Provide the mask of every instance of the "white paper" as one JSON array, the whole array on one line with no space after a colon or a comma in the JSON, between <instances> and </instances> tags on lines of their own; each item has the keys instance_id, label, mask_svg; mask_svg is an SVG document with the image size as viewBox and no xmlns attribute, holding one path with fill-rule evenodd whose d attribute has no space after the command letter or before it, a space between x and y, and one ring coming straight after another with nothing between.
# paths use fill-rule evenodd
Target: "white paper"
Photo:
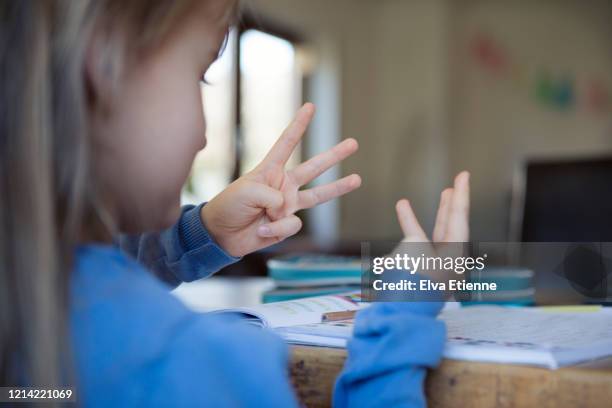
<instances>
[{"instance_id":1,"label":"white paper","mask_svg":"<svg viewBox=\"0 0 612 408\"><path fill-rule=\"evenodd\" d=\"M561 312L550 312L527 308L509 308L490 306L473 306L455 310L448 310L441 314L440 318L446 322L449 339L460 336L502 344L513 343L526 343L525 346L535 345L547 348L579 348L587 344L604 341L612 341L612 315L601 312L581 312L577 313Z\"/></svg>"},{"instance_id":2,"label":"white paper","mask_svg":"<svg viewBox=\"0 0 612 408\"><path fill-rule=\"evenodd\" d=\"M246 308L241 308L218 311L217 313L227 313L253 317L265 327L274 328L308 324L321 322L323 313L356 310L366 306L359 302L359 292L349 294L322 296L264 304Z\"/></svg>"},{"instance_id":3,"label":"white paper","mask_svg":"<svg viewBox=\"0 0 612 408\"><path fill-rule=\"evenodd\" d=\"M612 355L612 314L604 311L571 313L567 312L551 312L528 308L511 308L488 306L475 306L446 311L439 316L447 324L448 336L445 356L450 358L497 362L530 364L556 368L560 366Z\"/></svg>"},{"instance_id":4,"label":"white paper","mask_svg":"<svg viewBox=\"0 0 612 408\"><path fill-rule=\"evenodd\" d=\"M439 317L446 323L448 340L444 352L444 357L452 359L487 362L531 365L554 368L612 355L612 313L603 309L599 312L572 313L566 312L551 312L528 308L513 308L490 306L474 306L457 309L446 308ZM289 342L299 344L343 347L352 334L352 326L350 322L331 322L280 328L277 332Z\"/></svg>"}]
</instances>

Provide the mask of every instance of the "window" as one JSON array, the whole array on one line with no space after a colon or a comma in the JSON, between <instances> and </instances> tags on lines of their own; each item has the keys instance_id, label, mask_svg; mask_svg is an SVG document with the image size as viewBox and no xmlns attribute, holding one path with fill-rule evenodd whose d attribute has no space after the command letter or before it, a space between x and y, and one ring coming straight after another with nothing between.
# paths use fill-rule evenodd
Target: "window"
<instances>
[{"instance_id":1,"label":"window","mask_svg":"<svg viewBox=\"0 0 612 408\"><path fill-rule=\"evenodd\" d=\"M261 160L293 117L302 100L302 76L296 56L296 45L286 38L256 29L235 29L230 32L225 50L221 56L210 68L206 75L207 84L201 84L204 109L207 121L207 147L197 155L190 177L184 189L183 203L197 203L209 200L227 186L232 180L249 171ZM300 161L299 147L287 165L291 167Z\"/></svg>"},{"instance_id":2,"label":"window","mask_svg":"<svg viewBox=\"0 0 612 408\"><path fill-rule=\"evenodd\" d=\"M241 83L242 93L241 120L243 135L243 153L241 159L241 173L247 172L260 162L293 117L301 101L301 92L298 92L301 80L296 73L296 67L295 48L290 42L281 38L255 30L248 30L241 35L240 48L241 55L240 62ZM295 165L299 159L299 152L296 151L287 165Z\"/></svg>"}]
</instances>

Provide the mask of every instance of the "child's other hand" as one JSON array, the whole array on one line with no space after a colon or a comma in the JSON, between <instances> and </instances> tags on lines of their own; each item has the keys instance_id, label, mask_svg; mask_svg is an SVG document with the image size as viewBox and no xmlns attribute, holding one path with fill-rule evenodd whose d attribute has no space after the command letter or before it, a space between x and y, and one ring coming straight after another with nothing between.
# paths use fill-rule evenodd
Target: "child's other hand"
<instances>
[{"instance_id":1,"label":"child's other hand","mask_svg":"<svg viewBox=\"0 0 612 408\"><path fill-rule=\"evenodd\" d=\"M433 243L456 242L465 242L469 241L469 209L470 205L469 174L466 170L456 176L454 183L454 187L446 189L442 192L432 237ZM420 225L411 207L410 202L406 199L402 199L397 202L396 207L397 216L402 230L404 234L403 242L429 242L429 238Z\"/></svg>"},{"instance_id":2,"label":"child's other hand","mask_svg":"<svg viewBox=\"0 0 612 408\"><path fill-rule=\"evenodd\" d=\"M416 251L429 257L464 256L464 246L452 244L469 242L469 211L470 203L469 174L466 170L455 176L454 187L445 189L442 193L432 236L432 244L417 219L408 200L404 199L398 201L396 205L397 216L404 235L402 242L425 243L425 245L412 246L400 244L393 252L402 255L408 252ZM456 274L445 271L420 270L420 274L441 281L446 281ZM450 291L445 296L451 296Z\"/></svg>"},{"instance_id":3,"label":"child's other hand","mask_svg":"<svg viewBox=\"0 0 612 408\"><path fill-rule=\"evenodd\" d=\"M283 133L263 160L256 168L231 184L202 208L201 217L208 231L224 250L233 256L241 256L276 243L298 232L302 226L302 222L295 214L298 210L310 208L345 194L359 187L362 181L356 173L330 183L305 190L299 190L301 186L310 182L331 167L357 151L358 145L355 139L346 139L331 149L314 157L291 170L285 170L285 164L302 137L314 114L314 105L307 103L298 112L294 120Z\"/></svg>"}]
</instances>

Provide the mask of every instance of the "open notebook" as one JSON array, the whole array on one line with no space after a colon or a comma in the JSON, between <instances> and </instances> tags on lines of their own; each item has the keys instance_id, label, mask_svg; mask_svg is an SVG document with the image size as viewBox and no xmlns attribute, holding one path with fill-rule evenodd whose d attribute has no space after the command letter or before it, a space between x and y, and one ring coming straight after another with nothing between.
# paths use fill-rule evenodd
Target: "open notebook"
<instances>
[{"instance_id":1,"label":"open notebook","mask_svg":"<svg viewBox=\"0 0 612 408\"><path fill-rule=\"evenodd\" d=\"M494 306L473 306L460 308L445 308L439 317L447 326L447 342L443 356L451 359L531 365L554 369L559 367L595 359L612 356L612 312L605 309L595 312L584 313L576 312L554 312L533 308L513 308ZM254 324L273 329L290 343L297 344L343 348L352 334L353 320L320 323L323 313L348 310L357 310L368 305L360 302L357 294L339 296L328 296L273 303L247 308L218 311L222 313L239 314Z\"/></svg>"},{"instance_id":2,"label":"open notebook","mask_svg":"<svg viewBox=\"0 0 612 408\"><path fill-rule=\"evenodd\" d=\"M268 303L250 307L218 310L212 313L220 313L240 316L250 323L258 326L276 329L284 327L313 324L321 322L322 317L325 313L360 309L368 305L365 303L361 302L361 297L359 292L352 292L347 294L322 296L305 298L287 301Z\"/></svg>"}]
</instances>

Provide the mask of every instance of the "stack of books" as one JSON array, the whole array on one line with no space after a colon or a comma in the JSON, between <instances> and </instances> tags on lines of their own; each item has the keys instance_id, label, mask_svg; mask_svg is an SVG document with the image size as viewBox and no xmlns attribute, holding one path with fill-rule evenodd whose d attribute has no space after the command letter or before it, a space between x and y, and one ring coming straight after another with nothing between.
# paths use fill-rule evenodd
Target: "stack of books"
<instances>
[{"instance_id":1,"label":"stack of books","mask_svg":"<svg viewBox=\"0 0 612 408\"><path fill-rule=\"evenodd\" d=\"M359 258L331 255L309 254L295 254L271 259L267 262L268 274L274 281L275 287L263 294L262 303L282 301L308 297L319 296L355 291L360 289L361 275L361 263Z\"/></svg>"}]
</instances>

